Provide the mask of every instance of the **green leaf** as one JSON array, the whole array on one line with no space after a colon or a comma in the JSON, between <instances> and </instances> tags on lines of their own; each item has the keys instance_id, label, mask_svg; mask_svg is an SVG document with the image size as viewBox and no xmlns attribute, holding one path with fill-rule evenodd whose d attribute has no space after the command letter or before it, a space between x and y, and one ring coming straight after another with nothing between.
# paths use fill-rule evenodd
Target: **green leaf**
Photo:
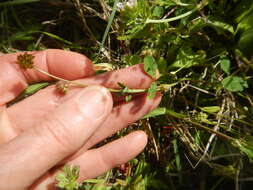
<instances>
[{"instance_id":1,"label":"green leaf","mask_svg":"<svg viewBox=\"0 0 253 190\"><path fill-rule=\"evenodd\" d=\"M160 107L156 108L156 109L152 111L148 114L143 117L143 119L147 118L154 117L167 114L177 118L185 118L186 116L184 114L178 113L172 110L168 109L167 109L164 107Z\"/></svg>"},{"instance_id":2,"label":"green leaf","mask_svg":"<svg viewBox=\"0 0 253 190\"><path fill-rule=\"evenodd\" d=\"M186 116L186 115L179 113L176 112L172 110L168 109L166 109L166 114L167 114L173 117L180 118L185 118Z\"/></svg>"},{"instance_id":3,"label":"green leaf","mask_svg":"<svg viewBox=\"0 0 253 190\"><path fill-rule=\"evenodd\" d=\"M230 65L230 60L226 58L224 58L220 60L220 66L223 71L228 75L230 74L230 67L231 63Z\"/></svg>"},{"instance_id":4,"label":"green leaf","mask_svg":"<svg viewBox=\"0 0 253 190\"><path fill-rule=\"evenodd\" d=\"M148 92L148 97L149 99L153 99L155 97L157 90L157 83L155 82L153 82L148 90L147 94Z\"/></svg>"},{"instance_id":5,"label":"green leaf","mask_svg":"<svg viewBox=\"0 0 253 190\"><path fill-rule=\"evenodd\" d=\"M239 139L237 139L233 141L232 144L236 147L238 147L241 151L247 155L251 162L253 162L253 144L251 143L246 143Z\"/></svg>"},{"instance_id":6,"label":"green leaf","mask_svg":"<svg viewBox=\"0 0 253 190\"><path fill-rule=\"evenodd\" d=\"M158 70L159 70L161 74L166 74L167 72L167 61L162 57L160 57L157 61Z\"/></svg>"},{"instance_id":7,"label":"green leaf","mask_svg":"<svg viewBox=\"0 0 253 190\"><path fill-rule=\"evenodd\" d=\"M165 115L166 113L166 108L162 107L159 107L155 109L143 117L143 119L150 118L150 117L154 117L162 115Z\"/></svg>"},{"instance_id":8,"label":"green leaf","mask_svg":"<svg viewBox=\"0 0 253 190\"><path fill-rule=\"evenodd\" d=\"M33 84L26 88L24 92L24 95L30 95L35 93L39 90L49 85L49 83L47 82L43 82L45 83L41 83Z\"/></svg>"},{"instance_id":9,"label":"green leaf","mask_svg":"<svg viewBox=\"0 0 253 190\"><path fill-rule=\"evenodd\" d=\"M250 29L249 29L242 33L239 40L238 45L239 49L246 55L249 57L252 56L253 48L252 43L253 45L253 28L252 28ZM253 18L253 15L252 16Z\"/></svg>"},{"instance_id":10,"label":"green leaf","mask_svg":"<svg viewBox=\"0 0 253 190\"><path fill-rule=\"evenodd\" d=\"M164 12L164 8L160 6L155 6L155 7L153 11L153 16L156 17L161 18L159 17L163 16Z\"/></svg>"},{"instance_id":11,"label":"green leaf","mask_svg":"<svg viewBox=\"0 0 253 190\"><path fill-rule=\"evenodd\" d=\"M217 113L220 109L220 107L218 106L210 106L206 107L202 107L200 108L201 110L206 112L209 113Z\"/></svg>"},{"instance_id":12,"label":"green leaf","mask_svg":"<svg viewBox=\"0 0 253 190\"><path fill-rule=\"evenodd\" d=\"M245 89L243 88L248 88L248 86L247 81L243 80L241 77L233 76L229 76L222 80L223 87L230 91L235 92L239 91L243 91Z\"/></svg>"},{"instance_id":13,"label":"green leaf","mask_svg":"<svg viewBox=\"0 0 253 190\"><path fill-rule=\"evenodd\" d=\"M144 68L145 72L149 74L152 78L155 78L156 76L157 69L158 67L155 59L151 56L145 56L144 61Z\"/></svg>"},{"instance_id":14,"label":"green leaf","mask_svg":"<svg viewBox=\"0 0 253 190\"><path fill-rule=\"evenodd\" d=\"M80 168L78 166L66 165L65 165L62 171L63 172L58 173L56 177L57 184L56 186L61 188L65 190L77 190L79 187L79 182L78 184L77 180L79 176Z\"/></svg>"},{"instance_id":15,"label":"green leaf","mask_svg":"<svg viewBox=\"0 0 253 190\"><path fill-rule=\"evenodd\" d=\"M223 21L219 18L216 18L212 16L210 17L209 18L209 22L208 24L214 27L216 28L214 29L216 29L218 33L222 33L222 32L218 30L221 29L225 31L227 31L233 34L234 33L234 29L233 26Z\"/></svg>"},{"instance_id":16,"label":"green leaf","mask_svg":"<svg viewBox=\"0 0 253 190\"><path fill-rule=\"evenodd\" d=\"M125 101L127 102L131 101L133 96L132 95L128 95L126 96L125 97Z\"/></svg>"},{"instance_id":17,"label":"green leaf","mask_svg":"<svg viewBox=\"0 0 253 190\"><path fill-rule=\"evenodd\" d=\"M231 178L231 177L235 176L235 175L237 171L238 170L234 167L236 166L231 165L223 166L224 165L215 164L214 166L213 175L217 175L226 176Z\"/></svg>"},{"instance_id":18,"label":"green leaf","mask_svg":"<svg viewBox=\"0 0 253 190\"><path fill-rule=\"evenodd\" d=\"M38 2L41 0L11 0L13 1L9 1L0 3L0 7L3 6L12 6L22 4L31 3Z\"/></svg>"},{"instance_id":19,"label":"green leaf","mask_svg":"<svg viewBox=\"0 0 253 190\"><path fill-rule=\"evenodd\" d=\"M130 55L132 56L127 56L125 57L125 61L127 64L132 66L133 65L140 64L138 63L142 62L142 60L140 56L136 55Z\"/></svg>"},{"instance_id":20,"label":"green leaf","mask_svg":"<svg viewBox=\"0 0 253 190\"><path fill-rule=\"evenodd\" d=\"M190 34L194 34L194 33L199 31L203 29L207 24L203 19L195 19L197 20L192 20L192 21L188 23L188 30Z\"/></svg>"},{"instance_id":21,"label":"green leaf","mask_svg":"<svg viewBox=\"0 0 253 190\"><path fill-rule=\"evenodd\" d=\"M206 54L204 51L199 51L195 52L189 47L181 47L177 55L177 57L174 63L169 66L171 68L178 68L182 69L185 68L189 68L196 65L200 64L205 60Z\"/></svg>"},{"instance_id":22,"label":"green leaf","mask_svg":"<svg viewBox=\"0 0 253 190\"><path fill-rule=\"evenodd\" d=\"M244 6L245 12L244 10L240 16L236 18L237 23L238 23L237 27L237 31L243 30L244 31L249 29L253 27L253 6L252 2L248 5L245 4ZM251 5L249 8L248 6L251 4Z\"/></svg>"}]
</instances>

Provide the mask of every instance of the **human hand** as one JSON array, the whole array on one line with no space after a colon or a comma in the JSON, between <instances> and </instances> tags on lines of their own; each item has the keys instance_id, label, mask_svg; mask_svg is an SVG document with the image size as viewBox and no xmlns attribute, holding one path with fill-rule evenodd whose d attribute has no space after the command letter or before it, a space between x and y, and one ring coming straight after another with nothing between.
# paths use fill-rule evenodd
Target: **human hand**
<instances>
[{"instance_id":1,"label":"human hand","mask_svg":"<svg viewBox=\"0 0 253 190\"><path fill-rule=\"evenodd\" d=\"M127 103L112 98L110 93L103 87L116 88L119 81L131 88L148 88L153 80L143 72L142 65L138 65L124 69L93 76L94 72L92 64L86 57L76 53L59 50L47 50L33 53L35 65L57 76L71 80L77 80L83 83L93 85L83 89L77 88L71 89L65 97L57 93L54 86L50 86L23 100L7 108L5 104L17 97L29 83L52 80L49 77L33 70L21 71L16 64L17 54L9 54L0 57L0 169L0 190L42 189L46 190L55 189L55 175L64 164L76 165L80 166L80 173L79 180L82 180L95 177L118 165L126 162L140 153L147 143L147 135L140 130L98 148L91 148L96 144L114 133L139 119L157 106L160 101L160 94L150 100L144 95L137 96Z\"/></svg>"}]
</instances>

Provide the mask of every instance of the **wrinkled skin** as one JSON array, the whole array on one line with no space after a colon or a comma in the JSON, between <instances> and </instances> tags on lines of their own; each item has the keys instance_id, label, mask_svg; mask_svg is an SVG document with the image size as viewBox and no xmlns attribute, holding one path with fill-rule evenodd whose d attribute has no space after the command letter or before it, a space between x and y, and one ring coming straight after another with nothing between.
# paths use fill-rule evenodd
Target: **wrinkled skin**
<instances>
[{"instance_id":1,"label":"wrinkled skin","mask_svg":"<svg viewBox=\"0 0 253 190\"><path fill-rule=\"evenodd\" d=\"M51 81L51 78L32 69L24 71L15 64L18 54L8 54L0 57L0 166L0 190L7 190L37 189L46 190L55 190L55 176L64 164L80 165L80 171L79 181L95 177L118 165L126 162L138 155L144 148L147 142L147 135L142 131L135 131L124 137L97 148L92 148L98 143L123 128L136 121L159 105L161 97L158 93L154 99L148 99L145 94L136 95L131 102L126 103L118 98L112 97L111 93L105 88L116 88L119 81L131 88L148 88L153 80L143 70L143 65L137 65L124 69L93 76L94 72L91 61L84 56L76 53L60 50L47 50L38 52L32 52L35 57L34 64L54 75L71 80L77 80L91 86L84 88L72 88L67 95L60 95L54 86L50 86L23 100L7 108L6 104L17 97L29 84L42 81Z\"/></svg>"}]
</instances>

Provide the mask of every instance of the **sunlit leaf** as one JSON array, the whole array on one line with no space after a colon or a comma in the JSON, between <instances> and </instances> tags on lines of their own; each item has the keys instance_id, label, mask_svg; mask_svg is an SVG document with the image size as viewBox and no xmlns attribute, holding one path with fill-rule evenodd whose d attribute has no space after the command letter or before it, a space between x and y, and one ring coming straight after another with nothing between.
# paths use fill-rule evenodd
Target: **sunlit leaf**
<instances>
[{"instance_id":1,"label":"sunlit leaf","mask_svg":"<svg viewBox=\"0 0 253 190\"><path fill-rule=\"evenodd\" d=\"M233 76L229 76L227 77L222 81L223 87L230 91L235 92L239 91L243 91L245 89L243 88L248 88L248 86L247 81L243 80L241 77Z\"/></svg>"},{"instance_id":2,"label":"sunlit leaf","mask_svg":"<svg viewBox=\"0 0 253 190\"><path fill-rule=\"evenodd\" d=\"M143 119L147 118L154 117L162 115L165 115L166 113L166 108L162 107L159 107L155 109L143 117Z\"/></svg>"},{"instance_id":3,"label":"sunlit leaf","mask_svg":"<svg viewBox=\"0 0 253 190\"><path fill-rule=\"evenodd\" d=\"M223 71L228 75L230 74L230 60L226 58L224 58L220 60L220 66Z\"/></svg>"},{"instance_id":4,"label":"sunlit leaf","mask_svg":"<svg viewBox=\"0 0 253 190\"><path fill-rule=\"evenodd\" d=\"M181 47L177 55L177 57L174 63L169 66L171 68L175 67L176 68L189 68L196 65L201 64L204 60L206 56L205 52L203 51L194 52L190 47Z\"/></svg>"},{"instance_id":5,"label":"sunlit leaf","mask_svg":"<svg viewBox=\"0 0 253 190\"><path fill-rule=\"evenodd\" d=\"M157 77L156 76L157 69L158 67L155 59L151 56L145 56L144 61L144 68L145 72L146 72L153 78Z\"/></svg>"},{"instance_id":6,"label":"sunlit leaf","mask_svg":"<svg viewBox=\"0 0 253 190\"><path fill-rule=\"evenodd\" d=\"M155 82L153 82L148 90L148 97L149 99L153 99L155 97L157 90L157 83Z\"/></svg>"},{"instance_id":7,"label":"sunlit leaf","mask_svg":"<svg viewBox=\"0 0 253 190\"><path fill-rule=\"evenodd\" d=\"M164 8L160 6L156 6L153 11L153 16L158 17L158 18L162 16L164 13Z\"/></svg>"},{"instance_id":8,"label":"sunlit leaf","mask_svg":"<svg viewBox=\"0 0 253 190\"><path fill-rule=\"evenodd\" d=\"M201 107L200 109L203 111L210 113L215 113L219 111L220 109L220 107L218 106L210 106L206 107Z\"/></svg>"},{"instance_id":9,"label":"sunlit leaf","mask_svg":"<svg viewBox=\"0 0 253 190\"><path fill-rule=\"evenodd\" d=\"M45 82L43 83L39 83L31 85L26 88L24 92L25 95L30 95L37 92L39 90L49 85L49 83Z\"/></svg>"}]
</instances>

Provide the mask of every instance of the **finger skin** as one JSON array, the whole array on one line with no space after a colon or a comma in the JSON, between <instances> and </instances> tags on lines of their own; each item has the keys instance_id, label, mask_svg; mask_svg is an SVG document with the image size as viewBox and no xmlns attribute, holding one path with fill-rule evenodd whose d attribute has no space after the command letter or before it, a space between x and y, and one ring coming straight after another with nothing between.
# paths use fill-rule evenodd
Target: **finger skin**
<instances>
[{"instance_id":1,"label":"finger skin","mask_svg":"<svg viewBox=\"0 0 253 190\"><path fill-rule=\"evenodd\" d=\"M0 173L0 189L24 189L33 184L36 180L59 162L79 149L102 123L111 111L112 107L112 99L110 93L106 88L99 86L92 86L84 89L73 97L59 106L42 121L37 126L30 128L11 141L0 146L0 164L1 168ZM14 183L6 183L7 179L11 179ZM32 167L27 167L31 164L32 162Z\"/></svg>"},{"instance_id":2,"label":"finger skin","mask_svg":"<svg viewBox=\"0 0 253 190\"><path fill-rule=\"evenodd\" d=\"M142 131L136 131L124 137L107 144L99 148L89 150L70 162L65 164L71 165L80 166L79 181L96 177L119 165L127 162L135 157L143 150L147 143L147 135ZM37 183L32 186L30 190L56 190L55 185L55 177L58 172L60 172L59 168L46 175L37 181Z\"/></svg>"},{"instance_id":3,"label":"finger skin","mask_svg":"<svg viewBox=\"0 0 253 190\"><path fill-rule=\"evenodd\" d=\"M30 128L37 125L47 114L52 112L56 107L67 99L73 95L71 94L61 98L60 99L57 95L52 95L52 98L48 99L49 90L53 94L54 92L53 86L49 88L44 90L43 90L36 94L11 107L7 110L13 129L17 135ZM115 132L125 127L131 123L139 119L159 105L161 99L161 95L159 94L153 99L149 99L144 95L134 98L130 103L124 103L120 104L113 108L113 110L109 118L103 125L103 133L96 132L98 133L97 135L95 132L94 136L100 136L99 134L106 134L105 136L99 137L99 139L104 138L111 135ZM95 137L92 139L93 143L98 142L98 140L95 141ZM22 117L22 120L18 119ZM19 116L17 119L17 114Z\"/></svg>"},{"instance_id":4,"label":"finger skin","mask_svg":"<svg viewBox=\"0 0 253 190\"><path fill-rule=\"evenodd\" d=\"M73 159L84 152L88 149L104 139L112 135L116 132L126 127L130 124L134 122L135 122L154 109L158 106L161 100L161 94L158 93L155 98L151 99L148 98L147 95L144 95L137 97L130 102L126 103L122 103L113 108L111 113L110 113L108 117L101 126L98 131L96 131L80 150L76 153L67 159L69 160ZM28 120L27 122L29 122L29 115L28 118L27 116ZM23 125L27 127L29 125ZM20 133L22 131L20 131L16 133Z\"/></svg>"},{"instance_id":5,"label":"finger skin","mask_svg":"<svg viewBox=\"0 0 253 190\"><path fill-rule=\"evenodd\" d=\"M119 105L116 107L114 107L111 113L104 122L101 126L98 131L96 131L82 147L73 155L63 160L60 164L64 163L68 160L72 160L74 159L95 145L108 137L112 136L114 134L118 131L124 128L140 119L145 115L154 109L158 106L161 100L161 94L158 93L155 98L154 98L150 100L146 95L142 96L139 97L130 102Z\"/></svg>"},{"instance_id":6,"label":"finger skin","mask_svg":"<svg viewBox=\"0 0 253 190\"><path fill-rule=\"evenodd\" d=\"M0 145L4 143L9 141L9 140L14 138L18 135L17 134L13 127L12 127L10 122L9 119L6 109L6 107L4 106L0 106Z\"/></svg>"},{"instance_id":7,"label":"finger skin","mask_svg":"<svg viewBox=\"0 0 253 190\"><path fill-rule=\"evenodd\" d=\"M81 155L67 164L74 165L79 165L81 169L80 172L79 180L90 179L100 175L113 168L119 165L127 162L137 156L145 147L147 143L147 135L142 131L136 131L122 138L105 145L99 148L90 150Z\"/></svg>"},{"instance_id":8,"label":"finger skin","mask_svg":"<svg viewBox=\"0 0 253 190\"><path fill-rule=\"evenodd\" d=\"M135 122L154 109L158 106L161 100L161 94L158 93L155 98L151 99L148 98L147 95L144 95L137 97L130 102L120 104L115 107L114 107L112 111L108 117L101 126L99 130L95 132L92 136L78 152L67 159L71 160L84 152L88 149L104 139L112 135L116 132L126 127L130 124L134 122ZM27 127L29 123L29 115L28 118L27 125L23 125ZM20 133L21 131L17 132Z\"/></svg>"},{"instance_id":9,"label":"finger skin","mask_svg":"<svg viewBox=\"0 0 253 190\"><path fill-rule=\"evenodd\" d=\"M45 89L41 90L35 94L12 106L7 110L9 117L12 122L12 124L17 132L21 132L28 128L34 126L39 120L39 118L42 118L57 107L57 105L64 101L70 97L78 91L83 90L80 88L76 88L70 91L67 95L63 96L62 94L57 93L55 86L50 86ZM107 73L100 76L100 75L85 79L83 80L85 85L87 81L87 83L92 84L105 85L110 88L117 87L118 82L122 82L130 88L141 88L143 89L148 88L153 81L148 75L143 72L143 65L138 65L124 69L115 71L112 73ZM16 118L17 115L19 115L19 118L22 118L22 120Z\"/></svg>"},{"instance_id":10,"label":"finger skin","mask_svg":"<svg viewBox=\"0 0 253 190\"><path fill-rule=\"evenodd\" d=\"M35 56L34 61L34 65L56 76L71 80L79 79L84 77L91 76L94 72L92 64L90 60L86 56L73 52L61 50L53 49L43 51L29 52ZM32 83L43 81L48 81L53 79L33 69L28 69L25 71L19 67L16 63L18 55L22 54L23 52L19 53L11 54L0 56L0 72L0 105L4 104L13 99L21 92L26 88L27 84Z\"/></svg>"},{"instance_id":11,"label":"finger skin","mask_svg":"<svg viewBox=\"0 0 253 190\"><path fill-rule=\"evenodd\" d=\"M102 126L100 127L99 132L95 132L84 146L74 155L70 158L68 159L72 159L84 152L91 147L95 145L106 138L114 134L118 131L124 128L140 119L145 115L154 109L158 106L161 100L161 94L157 94L155 98L151 99L150 99L145 95L137 98L131 102L122 104L117 106L118 107L113 108L112 112L109 116L104 122Z\"/></svg>"}]
</instances>

